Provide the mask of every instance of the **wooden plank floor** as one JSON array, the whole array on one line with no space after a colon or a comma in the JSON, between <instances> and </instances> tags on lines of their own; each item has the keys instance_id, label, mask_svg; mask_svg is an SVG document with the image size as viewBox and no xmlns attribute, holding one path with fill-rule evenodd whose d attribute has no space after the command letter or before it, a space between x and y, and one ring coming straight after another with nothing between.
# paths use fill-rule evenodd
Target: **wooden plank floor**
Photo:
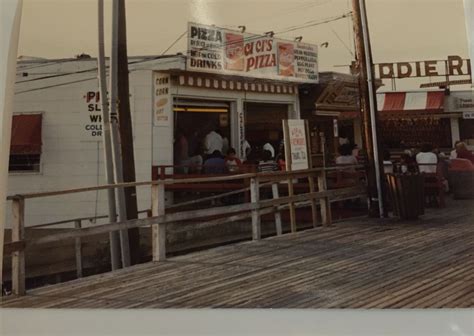
<instances>
[{"instance_id":1,"label":"wooden plank floor","mask_svg":"<svg viewBox=\"0 0 474 336\"><path fill-rule=\"evenodd\" d=\"M339 223L329 228L319 228L262 240L225 246L172 258L165 262L144 264L127 269L29 291L26 297L18 298L4 298L0 307L56 308L267 308L474 308L474 200L449 201L447 208L429 210L422 220L411 222L400 222L393 219L381 220L363 218Z\"/></svg>"}]
</instances>

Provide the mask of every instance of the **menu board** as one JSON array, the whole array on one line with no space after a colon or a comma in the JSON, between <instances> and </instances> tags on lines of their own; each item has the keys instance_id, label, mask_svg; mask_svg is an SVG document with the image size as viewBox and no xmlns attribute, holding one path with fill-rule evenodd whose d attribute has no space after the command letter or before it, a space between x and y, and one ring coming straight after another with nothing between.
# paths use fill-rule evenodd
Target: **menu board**
<instances>
[{"instance_id":1,"label":"menu board","mask_svg":"<svg viewBox=\"0 0 474 336\"><path fill-rule=\"evenodd\" d=\"M289 159L287 159L287 169L292 171L308 169L309 167L308 146L305 120L298 120L294 119L292 120L283 120L283 125L285 141L285 145L289 150L285 152L289 155Z\"/></svg>"},{"instance_id":2,"label":"menu board","mask_svg":"<svg viewBox=\"0 0 474 336\"><path fill-rule=\"evenodd\" d=\"M268 79L275 79L308 83L317 83L319 79L318 72L318 59L317 46L305 43L278 39L265 35L259 35L239 32L217 27L193 23L188 23L188 47L187 70L194 71L225 74Z\"/></svg>"}]
</instances>

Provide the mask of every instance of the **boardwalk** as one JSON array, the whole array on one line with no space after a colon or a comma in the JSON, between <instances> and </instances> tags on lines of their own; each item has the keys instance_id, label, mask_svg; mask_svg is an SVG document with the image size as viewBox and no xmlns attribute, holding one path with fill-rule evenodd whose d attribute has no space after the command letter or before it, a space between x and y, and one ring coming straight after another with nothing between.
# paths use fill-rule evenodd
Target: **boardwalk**
<instances>
[{"instance_id":1,"label":"boardwalk","mask_svg":"<svg viewBox=\"0 0 474 336\"><path fill-rule=\"evenodd\" d=\"M430 210L420 221L400 223L392 219L381 221L364 218L338 223L329 228L319 228L262 240L225 246L172 258L164 262L139 265L128 269L29 291L25 297L2 300L1 307L90 308L319 308L459 308L474 307L474 201L451 201L446 209Z\"/></svg>"}]
</instances>

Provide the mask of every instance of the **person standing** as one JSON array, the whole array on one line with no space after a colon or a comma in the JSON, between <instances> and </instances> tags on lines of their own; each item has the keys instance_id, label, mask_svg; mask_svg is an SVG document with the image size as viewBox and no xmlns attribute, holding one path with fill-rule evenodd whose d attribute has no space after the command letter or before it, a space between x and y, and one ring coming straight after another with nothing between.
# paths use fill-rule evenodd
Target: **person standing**
<instances>
[{"instance_id":1,"label":"person standing","mask_svg":"<svg viewBox=\"0 0 474 336\"><path fill-rule=\"evenodd\" d=\"M454 145L454 148L450 153L449 159L452 160L457 158L457 152L456 148L459 143L461 143L461 141L459 140L457 140Z\"/></svg>"},{"instance_id":2,"label":"person standing","mask_svg":"<svg viewBox=\"0 0 474 336\"><path fill-rule=\"evenodd\" d=\"M224 142L223 144L223 139L218 130L212 130L205 136L204 143L205 154L209 155L208 156L212 155L215 151L220 151L218 152L222 153Z\"/></svg>"},{"instance_id":3,"label":"person standing","mask_svg":"<svg viewBox=\"0 0 474 336\"><path fill-rule=\"evenodd\" d=\"M416 156L416 161L418 165L418 169L420 173L436 173L437 169L437 167L438 159L436 154L432 152L432 145L430 144L426 144L422 145L421 150Z\"/></svg>"}]
</instances>

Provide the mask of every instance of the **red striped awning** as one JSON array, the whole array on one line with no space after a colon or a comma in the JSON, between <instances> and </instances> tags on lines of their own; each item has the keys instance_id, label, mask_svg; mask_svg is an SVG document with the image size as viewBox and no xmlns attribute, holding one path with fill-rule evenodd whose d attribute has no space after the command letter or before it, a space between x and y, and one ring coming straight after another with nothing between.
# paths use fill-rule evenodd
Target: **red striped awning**
<instances>
[{"instance_id":1,"label":"red striped awning","mask_svg":"<svg viewBox=\"0 0 474 336\"><path fill-rule=\"evenodd\" d=\"M428 92L397 92L377 93L377 109L379 113L379 117L382 119L428 117L435 114L439 115L439 114L444 112L444 102L445 96L444 91L430 91ZM341 115L341 119L353 119L359 117L359 112L343 112Z\"/></svg>"},{"instance_id":2,"label":"red striped awning","mask_svg":"<svg viewBox=\"0 0 474 336\"><path fill-rule=\"evenodd\" d=\"M14 115L12 119L12 126L11 137L10 154L41 154L42 136L42 114L24 114L22 115Z\"/></svg>"},{"instance_id":3,"label":"red striped awning","mask_svg":"<svg viewBox=\"0 0 474 336\"><path fill-rule=\"evenodd\" d=\"M438 111L444 109L444 91L433 91L429 92L397 92L377 93L377 99L378 111L382 112L389 111L408 111L421 110Z\"/></svg>"}]
</instances>

